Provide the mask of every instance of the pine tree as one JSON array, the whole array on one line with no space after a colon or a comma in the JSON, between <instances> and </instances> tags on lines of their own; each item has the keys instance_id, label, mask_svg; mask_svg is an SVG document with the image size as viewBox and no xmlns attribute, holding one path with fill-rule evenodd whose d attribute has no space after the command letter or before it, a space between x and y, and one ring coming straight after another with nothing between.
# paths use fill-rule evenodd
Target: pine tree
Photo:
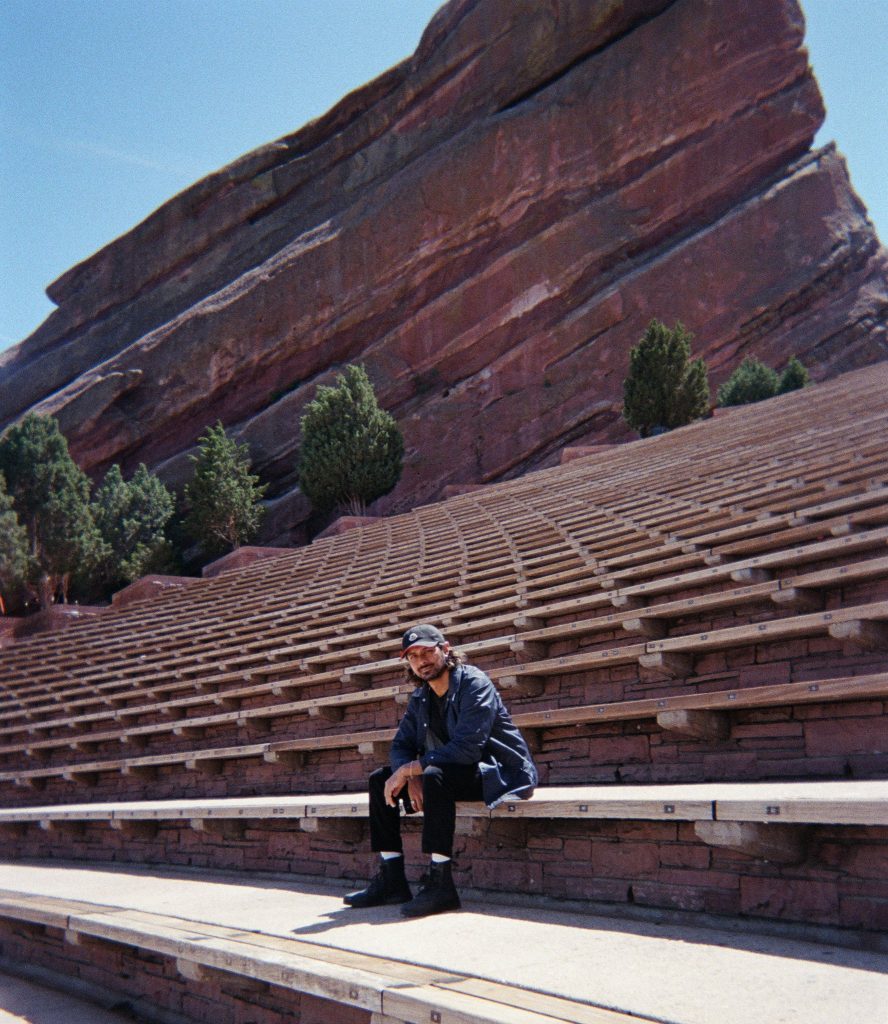
<instances>
[{"instance_id":1,"label":"pine tree","mask_svg":"<svg viewBox=\"0 0 888 1024\"><path fill-rule=\"evenodd\" d=\"M782 394L808 386L810 382L810 377L806 368L794 355L789 361L780 377L777 393Z\"/></svg>"},{"instance_id":2,"label":"pine tree","mask_svg":"<svg viewBox=\"0 0 888 1024\"><path fill-rule=\"evenodd\" d=\"M248 445L237 443L226 435L223 425L219 421L215 427L210 427L200 439L199 454L189 456L194 465L194 477L184 490L187 509L186 527L207 555L221 554L252 539L258 531L264 510L259 503L268 485L260 485L258 476L251 474Z\"/></svg>"},{"instance_id":3,"label":"pine tree","mask_svg":"<svg viewBox=\"0 0 888 1024\"><path fill-rule=\"evenodd\" d=\"M13 506L13 498L7 493L5 478L0 473L0 611L5 612L3 592L7 594L24 582L28 574L28 543L27 532L19 520Z\"/></svg>"},{"instance_id":4,"label":"pine tree","mask_svg":"<svg viewBox=\"0 0 888 1024\"><path fill-rule=\"evenodd\" d=\"M0 440L0 471L4 475L18 515L27 532L29 556L29 582L35 586L41 607L46 607L59 595L66 602L72 574L83 571L94 564L101 550L101 540L92 517L89 502L89 481L70 456L67 443L54 418L31 413L5 433Z\"/></svg>"},{"instance_id":5,"label":"pine tree","mask_svg":"<svg viewBox=\"0 0 888 1024\"><path fill-rule=\"evenodd\" d=\"M326 513L339 508L356 515L364 515L368 505L394 488L401 476L404 447L402 435L393 417L379 406L373 387L363 367L351 364L337 377L335 386L320 386L315 398L307 407L301 422L302 438L299 466L300 486L318 512Z\"/></svg>"},{"instance_id":6,"label":"pine tree","mask_svg":"<svg viewBox=\"0 0 888 1024\"><path fill-rule=\"evenodd\" d=\"M106 545L98 570L105 585L112 589L122 584L131 582L148 572L157 571L165 566L170 557L170 547L164 531L174 512L174 499L162 482L141 463L129 482L124 480L119 466L115 464L109 470L101 486L96 490L92 504L93 517Z\"/></svg>"},{"instance_id":7,"label":"pine tree","mask_svg":"<svg viewBox=\"0 0 888 1024\"><path fill-rule=\"evenodd\" d=\"M623 415L627 423L643 437L648 437L655 428L671 429L688 424L705 415L709 407L709 390L707 369L702 357L691 361L691 336L679 322L671 330L658 320L652 319L641 341L630 352L629 372L623 383L624 397Z\"/></svg>"},{"instance_id":8,"label":"pine tree","mask_svg":"<svg viewBox=\"0 0 888 1024\"><path fill-rule=\"evenodd\" d=\"M719 406L726 407L753 403L771 398L777 393L779 378L775 371L753 357L747 357L718 390L717 399Z\"/></svg>"}]
</instances>

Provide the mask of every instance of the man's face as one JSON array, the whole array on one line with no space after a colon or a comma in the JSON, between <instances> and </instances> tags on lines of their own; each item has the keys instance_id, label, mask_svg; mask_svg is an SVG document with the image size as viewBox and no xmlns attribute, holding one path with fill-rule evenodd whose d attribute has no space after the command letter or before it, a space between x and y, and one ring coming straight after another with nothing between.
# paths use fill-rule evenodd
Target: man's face
<instances>
[{"instance_id":1,"label":"man's face","mask_svg":"<svg viewBox=\"0 0 888 1024\"><path fill-rule=\"evenodd\" d=\"M414 646L407 651L406 657L411 669L416 676L425 681L434 679L441 675L445 670L446 655L449 650L449 645L446 641L443 645L435 647Z\"/></svg>"}]
</instances>

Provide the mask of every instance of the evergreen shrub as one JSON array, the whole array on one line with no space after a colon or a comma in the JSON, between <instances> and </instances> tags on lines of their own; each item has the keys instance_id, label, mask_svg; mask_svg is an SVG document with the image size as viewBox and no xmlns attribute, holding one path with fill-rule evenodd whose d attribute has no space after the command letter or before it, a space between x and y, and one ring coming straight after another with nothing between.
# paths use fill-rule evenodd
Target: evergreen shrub
<instances>
[{"instance_id":1,"label":"evergreen shrub","mask_svg":"<svg viewBox=\"0 0 888 1024\"><path fill-rule=\"evenodd\" d=\"M691 336L679 322L671 330L658 320L652 319L639 343L630 352L629 372L623 383L624 400L623 415L627 423L644 438L659 429L670 430L690 423L706 415L709 409L709 390L707 368L702 358L691 360Z\"/></svg>"}]
</instances>

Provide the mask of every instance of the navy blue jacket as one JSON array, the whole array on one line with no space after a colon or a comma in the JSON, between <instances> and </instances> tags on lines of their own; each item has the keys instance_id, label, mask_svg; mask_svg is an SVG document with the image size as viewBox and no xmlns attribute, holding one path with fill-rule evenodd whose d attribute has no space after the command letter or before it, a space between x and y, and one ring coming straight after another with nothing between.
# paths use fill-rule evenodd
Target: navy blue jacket
<instances>
[{"instance_id":1,"label":"navy blue jacket","mask_svg":"<svg viewBox=\"0 0 888 1024\"><path fill-rule=\"evenodd\" d=\"M426 738L429 720L429 686L424 682L413 692L392 744L391 766L394 771L402 765L417 759L423 767L439 764L479 764L484 802L491 808L510 797L528 798L538 782L538 774L523 736L513 723L494 685L487 675L473 666L460 665L450 671L449 689L446 696L445 718L449 741L434 750L426 751Z\"/></svg>"}]
</instances>

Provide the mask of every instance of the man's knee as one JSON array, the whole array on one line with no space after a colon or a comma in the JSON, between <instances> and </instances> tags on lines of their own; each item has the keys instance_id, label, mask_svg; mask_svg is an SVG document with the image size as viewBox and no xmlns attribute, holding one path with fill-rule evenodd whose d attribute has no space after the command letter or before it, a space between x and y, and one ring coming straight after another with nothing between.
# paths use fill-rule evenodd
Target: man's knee
<instances>
[{"instance_id":1,"label":"man's knee","mask_svg":"<svg viewBox=\"0 0 888 1024\"><path fill-rule=\"evenodd\" d=\"M371 773L368 782L368 788L371 795L375 792L381 794L384 789L385 783L392 774L390 766L382 766Z\"/></svg>"},{"instance_id":2,"label":"man's knee","mask_svg":"<svg viewBox=\"0 0 888 1024\"><path fill-rule=\"evenodd\" d=\"M445 771L440 766L429 765L423 771L422 777L423 799L426 804L433 802L440 796L448 797L450 789Z\"/></svg>"}]
</instances>

